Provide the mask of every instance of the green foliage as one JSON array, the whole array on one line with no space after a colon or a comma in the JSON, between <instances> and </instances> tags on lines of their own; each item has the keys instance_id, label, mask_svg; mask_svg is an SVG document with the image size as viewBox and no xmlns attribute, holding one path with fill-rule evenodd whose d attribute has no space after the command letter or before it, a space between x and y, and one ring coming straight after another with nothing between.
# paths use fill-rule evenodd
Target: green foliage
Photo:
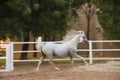
<instances>
[{"instance_id":1,"label":"green foliage","mask_svg":"<svg viewBox=\"0 0 120 80\"><path fill-rule=\"evenodd\" d=\"M97 1L96 2L97 6L101 9L100 10L98 14L99 18L99 20L101 24L104 29L105 33L105 36L109 39L120 39L119 35L120 33L120 25L119 27L120 23L120 5L119 0L99 0Z\"/></svg>"},{"instance_id":2,"label":"green foliage","mask_svg":"<svg viewBox=\"0 0 120 80\"><path fill-rule=\"evenodd\" d=\"M64 34L65 32L69 27L67 24L68 21L74 20L75 16L76 16L76 12L75 12L74 8L78 8L81 4L87 1L88 0L1 0L0 3L0 38L4 38L9 37L14 39L15 37L19 38L23 38L25 35L25 33L28 29L31 30L32 34L35 36L47 34L50 35Z\"/></svg>"}]
</instances>

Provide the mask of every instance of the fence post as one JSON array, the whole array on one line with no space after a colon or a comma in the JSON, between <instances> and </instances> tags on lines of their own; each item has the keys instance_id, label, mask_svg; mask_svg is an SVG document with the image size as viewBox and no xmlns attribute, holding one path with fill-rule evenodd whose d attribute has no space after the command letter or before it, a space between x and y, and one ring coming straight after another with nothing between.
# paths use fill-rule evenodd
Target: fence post
<instances>
[{"instance_id":1,"label":"fence post","mask_svg":"<svg viewBox=\"0 0 120 80\"><path fill-rule=\"evenodd\" d=\"M89 63L92 64L92 41L89 41Z\"/></svg>"},{"instance_id":2,"label":"fence post","mask_svg":"<svg viewBox=\"0 0 120 80\"><path fill-rule=\"evenodd\" d=\"M10 64L11 68L11 71L15 70L14 69L14 46L13 42L10 42L10 58L11 62L10 60L11 66Z\"/></svg>"},{"instance_id":3,"label":"fence post","mask_svg":"<svg viewBox=\"0 0 120 80\"><path fill-rule=\"evenodd\" d=\"M9 45L4 46L6 47L6 70L9 71L10 71L10 56L9 51L10 53L9 46Z\"/></svg>"}]
</instances>

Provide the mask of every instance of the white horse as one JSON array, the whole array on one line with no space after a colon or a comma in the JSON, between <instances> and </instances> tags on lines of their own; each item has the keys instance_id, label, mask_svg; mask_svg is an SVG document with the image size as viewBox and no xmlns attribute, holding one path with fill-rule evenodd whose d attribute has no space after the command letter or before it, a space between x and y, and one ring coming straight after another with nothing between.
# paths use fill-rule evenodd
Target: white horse
<instances>
[{"instance_id":1,"label":"white horse","mask_svg":"<svg viewBox=\"0 0 120 80\"><path fill-rule=\"evenodd\" d=\"M83 31L74 31L74 34L72 33L73 34L69 34L66 36L64 41L66 42L59 44L58 44L51 42L49 42L45 44L41 41L41 37L38 37L36 45L36 49L39 50L41 50L42 54L42 55L38 64L36 70L39 70L40 65L45 57L47 56L49 60L49 62L55 69L56 70L60 70L59 68L54 65L52 61L53 57L53 56L64 57L69 56L71 60L71 64L74 66L73 56L74 57L76 57L82 59L86 64L87 65L88 65L87 61L82 57L81 56L77 54L77 46L80 40L80 42L87 42L86 36L85 36Z\"/></svg>"}]
</instances>

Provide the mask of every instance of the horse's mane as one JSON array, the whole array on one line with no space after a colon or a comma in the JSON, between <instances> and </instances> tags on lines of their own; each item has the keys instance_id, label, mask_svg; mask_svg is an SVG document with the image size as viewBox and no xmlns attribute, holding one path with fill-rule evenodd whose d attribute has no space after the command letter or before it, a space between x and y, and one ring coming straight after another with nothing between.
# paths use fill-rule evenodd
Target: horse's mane
<instances>
[{"instance_id":1,"label":"horse's mane","mask_svg":"<svg viewBox=\"0 0 120 80\"><path fill-rule=\"evenodd\" d=\"M69 30L69 32L68 30L66 34L63 38L63 43L69 41L70 40L77 35L80 34L78 31L74 30Z\"/></svg>"}]
</instances>

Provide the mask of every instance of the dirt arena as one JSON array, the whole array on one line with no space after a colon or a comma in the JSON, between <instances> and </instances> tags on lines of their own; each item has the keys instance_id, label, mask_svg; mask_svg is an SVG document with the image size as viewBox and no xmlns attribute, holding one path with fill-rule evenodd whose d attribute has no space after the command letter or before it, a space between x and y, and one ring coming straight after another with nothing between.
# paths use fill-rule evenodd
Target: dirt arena
<instances>
[{"instance_id":1,"label":"dirt arena","mask_svg":"<svg viewBox=\"0 0 120 80\"><path fill-rule=\"evenodd\" d=\"M69 62L62 62L58 61L60 62L55 62L56 66L57 66L62 70L58 71L56 71L51 67L52 66L47 63L49 62L43 62L43 63L40 68L40 70L36 72L35 70L37 63L33 62L25 63L15 63L15 70L13 72L1 73L0 74L0 80L120 80L120 61L115 61L99 62L94 62L94 64L87 66L86 66L81 62L75 62L75 68L72 68Z\"/></svg>"}]
</instances>

